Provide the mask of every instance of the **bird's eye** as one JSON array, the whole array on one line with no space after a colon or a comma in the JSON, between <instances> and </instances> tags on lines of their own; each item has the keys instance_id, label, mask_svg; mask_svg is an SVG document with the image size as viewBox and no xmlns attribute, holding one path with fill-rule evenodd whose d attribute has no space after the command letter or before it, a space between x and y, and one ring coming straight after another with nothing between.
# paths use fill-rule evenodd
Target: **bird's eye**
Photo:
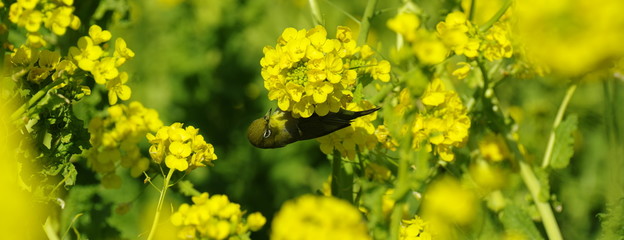
<instances>
[{"instance_id":1,"label":"bird's eye","mask_svg":"<svg viewBox=\"0 0 624 240\"><path fill-rule=\"evenodd\" d=\"M267 128L264 132L263 134L263 138L269 138L267 137L271 136L271 130Z\"/></svg>"}]
</instances>

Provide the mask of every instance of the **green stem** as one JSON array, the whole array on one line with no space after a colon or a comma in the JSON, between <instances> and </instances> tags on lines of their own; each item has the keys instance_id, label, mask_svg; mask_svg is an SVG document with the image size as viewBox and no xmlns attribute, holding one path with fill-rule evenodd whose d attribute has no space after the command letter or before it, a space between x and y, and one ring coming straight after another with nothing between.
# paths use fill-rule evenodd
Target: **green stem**
<instances>
[{"instance_id":1,"label":"green stem","mask_svg":"<svg viewBox=\"0 0 624 240\"><path fill-rule=\"evenodd\" d=\"M14 121L18 119L24 112L32 106L34 105L54 87L64 82L60 80L51 83L45 86L44 88L40 90L31 97L28 102L25 103L16 110L11 116L11 120Z\"/></svg>"},{"instance_id":2,"label":"green stem","mask_svg":"<svg viewBox=\"0 0 624 240\"><path fill-rule=\"evenodd\" d=\"M480 32L485 32L495 24L505 13L510 6L511 6L512 2L511 0L506 0L503 4L501 8L499 10L492 18L482 25L479 29Z\"/></svg>"},{"instance_id":3,"label":"green stem","mask_svg":"<svg viewBox=\"0 0 624 240\"><path fill-rule=\"evenodd\" d=\"M309 0L309 2L313 19L314 24L317 25L322 25L323 21L323 17L319 8L317 0Z\"/></svg>"},{"instance_id":4,"label":"green stem","mask_svg":"<svg viewBox=\"0 0 624 240\"><path fill-rule=\"evenodd\" d=\"M162 207L166 193L169 187L169 183L173 173L176 170L172 169L169 169L169 171L163 182L163 187L160 193L159 201L158 202L156 211L152 225L148 236L147 240L151 240L154 236L156 228L156 225L157 227L160 216Z\"/></svg>"},{"instance_id":5,"label":"green stem","mask_svg":"<svg viewBox=\"0 0 624 240\"><path fill-rule=\"evenodd\" d=\"M353 203L353 166L349 163L345 163L342 159L340 152L336 150L334 150L332 162L332 173L331 190L332 196L342 199L346 200L351 203Z\"/></svg>"},{"instance_id":6,"label":"green stem","mask_svg":"<svg viewBox=\"0 0 624 240\"><path fill-rule=\"evenodd\" d=\"M399 162L397 174L397 179L394 193L392 197L395 203L391 217L390 228L390 239L398 239L399 235L399 231L400 225L403 215L403 208L405 195L407 194L410 189L410 184L408 178L408 173L409 165L408 161L411 157L412 151L408 144L402 144L402 148L399 155Z\"/></svg>"},{"instance_id":7,"label":"green stem","mask_svg":"<svg viewBox=\"0 0 624 240\"><path fill-rule=\"evenodd\" d=\"M539 181L533 172L530 165L524 161L519 161L521 176L526 185L530 192L536 206L541 216L543 224L549 239L552 240L559 240L563 239L559 228L555 218L552 210L548 202L542 201L539 198L539 193L541 187Z\"/></svg>"},{"instance_id":8,"label":"green stem","mask_svg":"<svg viewBox=\"0 0 624 240\"><path fill-rule=\"evenodd\" d=\"M476 6L476 0L471 0L470 8L468 17L469 21L473 21L474 17L474 14L475 10L474 10Z\"/></svg>"},{"instance_id":9,"label":"green stem","mask_svg":"<svg viewBox=\"0 0 624 240\"><path fill-rule=\"evenodd\" d=\"M368 34L370 26L370 20L372 17L374 13L375 8L377 4L377 0L368 0L362 19L360 22L360 30L359 34L358 41L357 41L359 45L362 45L366 44Z\"/></svg>"},{"instance_id":10,"label":"green stem","mask_svg":"<svg viewBox=\"0 0 624 240\"><path fill-rule=\"evenodd\" d=\"M577 87L577 83L573 83L567 90L563 100L559 108L552 127L544 156L542 162L542 168L547 168L550 163L552 152L554 147L555 137L555 132L557 128L561 122L564 114L567 108L569 102L575 91Z\"/></svg>"}]
</instances>

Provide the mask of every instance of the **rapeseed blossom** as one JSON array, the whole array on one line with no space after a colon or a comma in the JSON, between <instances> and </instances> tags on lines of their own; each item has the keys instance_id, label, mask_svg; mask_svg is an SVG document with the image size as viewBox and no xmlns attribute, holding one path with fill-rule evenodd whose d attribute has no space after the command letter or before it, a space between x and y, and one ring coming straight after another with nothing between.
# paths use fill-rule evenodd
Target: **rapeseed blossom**
<instances>
[{"instance_id":1,"label":"rapeseed blossom","mask_svg":"<svg viewBox=\"0 0 624 240\"><path fill-rule=\"evenodd\" d=\"M62 1L30 0L28 1L17 1L9 6L9 20L17 25L26 29L29 34L33 34L39 31L42 24L53 33L60 36L65 34L67 28L69 27L76 30L80 27L80 20L74 13L73 1Z\"/></svg>"},{"instance_id":2,"label":"rapeseed blossom","mask_svg":"<svg viewBox=\"0 0 624 240\"><path fill-rule=\"evenodd\" d=\"M460 147L466 141L471 122L467 115L467 111L456 92L450 90L446 90L441 80L436 77L428 86L420 99L425 107L423 111L417 115L412 126L413 139L412 146L416 149L423 147L429 152L433 151L435 155L438 155L443 161L450 161L454 160L453 147Z\"/></svg>"},{"instance_id":3,"label":"rapeseed blossom","mask_svg":"<svg viewBox=\"0 0 624 240\"><path fill-rule=\"evenodd\" d=\"M357 150L362 151L374 149L379 142L384 147L391 149L395 148L398 144L389 134L388 130L382 125L380 125L376 128L372 122L378 117L376 112L354 119L350 126L339 130L331 134L316 139L321 143L320 148L323 153L328 154L332 154L334 150L340 151L342 157L347 157L353 160L355 158ZM352 102L347 105L346 110L355 111L360 111L375 108L372 104L366 101L363 101L358 103Z\"/></svg>"},{"instance_id":4,"label":"rapeseed blossom","mask_svg":"<svg viewBox=\"0 0 624 240\"><path fill-rule=\"evenodd\" d=\"M97 25L92 25L89 29L89 35L79 38L77 45L69 48L69 57L77 67L83 70L91 73L96 83L105 85L109 92L108 95L109 104L113 105L117 103L118 99L127 100L131 97L131 89L125 84L128 80L128 74L125 72L120 72L118 68L128 60L134 57L134 53L131 49L127 48L126 42L121 38L115 39L115 47L112 58L107 51L108 42L111 38L111 33Z\"/></svg>"},{"instance_id":5,"label":"rapeseed blossom","mask_svg":"<svg viewBox=\"0 0 624 240\"><path fill-rule=\"evenodd\" d=\"M399 237L400 240L429 240L434 239L429 229L429 224L423 220L423 219L416 215L413 219L403 220L401 222Z\"/></svg>"},{"instance_id":6,"label":"rapeseed blossom","mask_svg":"<svg viewBox=\"0 0 624 240\"><path fill-rule=\"evenodd\" d=\"M459 237L454 229L458 226L467 226L473 223L476 217L477 211L478 198L473 191L462 185L461 181L449 176L444 176L433 181L428 187L426 191L423 195L423 200L420 215L423 219L426 219L429 226L429 231L435 235L436 239L455 239Z\"/></svg>"},{"instance_id":7,"label":"rapeseed blossom","mask_svg":"<svg viewBox=\"0 0 624 240\"><path fill-rule=\"evenodd\" d=\"M361 214L357 208L345 201L330 197L305 195L293 200L286 202L275 216L271 235L271 239L278 240L282 240L295 239L299 240L334 239L349 240L362 239L372 239L368 234L366 225Z\"/></svg>"},{"instance_id":8,"label":"rapeseed blossom","mask_svg":"<svg viewBox=\"0 0 624 240\"><path fill-rule=\"evenodd\" d=\"M182 123L173 123L172 125L159 128L155 135L151 133L147 133L146 137L151 145L149 152L152 159L156 164L160 164L164 161L166 166L170 169L189 172L196 168L208 165L212 166L212 161L217 159L213 146L205 141L202 135L198 135L199 129L192 126L184 128Z\"/></svg>"},{"instance_id":9,"label":"rapeseed blossom","mask_svg":"<svg viewBox=\"0 0 624 240\"><path fill-rule=\"evenodd\" d=\"M277 100L279 108L284 111L291 111L295 117L309 118L313 113L323 116L330 112L337 112L351 101L353 94L352 90L356 84L356 80L360 74L368 74L374 79L389 82L390 63L384 60L379 61L372 57L373 53L369 46L358 47L350 29L346 27L337 27L336 39L328 39L326 29L320 25L310 30L289 28L284 30L275 47L267 46L263 49L264 55L260 62L262 69L261 73L264 80L264 86L269 91L268 96L270 100Z\"/></svg>"},{"instance_id":10,"label":"rapeseed blossom","mask_svg":"<svg viewBox=\"0 0 624 240\"><path fill-rule=\"evenodd\" d=\"M409 12L401 12L387 22L388 28L400 35L410 44L413 52L418 58L421 63L428 65L437 64L443 61L448 55L449 50L447 48L434 33L425 29L420 27L420 21L417 15Z\"/></svg>"},{"instance_id":11,"label":"rapeseed blossom","mask_svg":"<svg viewBox=\"0 0 624 240\"><path fill-rule=\"evenodd\" d=\"M209 193L202 193L201 195L192 197L193 204L191 205L185 203L181 205L178 210L171 215L170 219L172 224L179 229L177 235L179 239L213 239L217 240L226 239L244 239L249 236L250 231L257 231L265 224L266 220L259 212L253 213L244 218L244 212L240 209L240 205L232 202L224 195L213 195L209 197Z\"/></svg>"},{"instance_id":12,"label":"rapeseed blossom","mask_svg":"<svg viewBox=\"0 0 624 240\"><path fill-rule=\"evenodd\" d=\"M114 173L118 164L129 169L132 177L139 177L141 173L149 168L150 161L141 154L138 144L148 132L156 132L163 124L155 110L146 108L139 102L134 101L127 105L119 104L107 108L108 116L104 117L96 117L91 120L88 126L88 130L90 134L90 142L92 146L86 153L88 160L89 166L94 170L102 175L102 183L105 187L112 188L116 188L120 186L121 182L121 178Z\"/></svg>"}]
</instances>

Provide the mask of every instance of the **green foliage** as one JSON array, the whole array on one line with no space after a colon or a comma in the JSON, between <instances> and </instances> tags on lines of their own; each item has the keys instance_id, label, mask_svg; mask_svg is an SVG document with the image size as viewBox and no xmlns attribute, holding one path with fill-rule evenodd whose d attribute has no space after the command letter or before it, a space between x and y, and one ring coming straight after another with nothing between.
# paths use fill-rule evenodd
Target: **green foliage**
<instances>
[{"instance_id":1,"label":"green foliage","mask_svg":"<svg viewBox=\"0 0 624 240\"><path fill-rule=\"evenodd\" d=\"M574 133L577 129L578 121L576 115L571 115L566 118L555 130L555 141L553 149L552 159L550 162L552 168L557 169L561 169L567 167L574 152Z\"/></svg>"}]
</instances>

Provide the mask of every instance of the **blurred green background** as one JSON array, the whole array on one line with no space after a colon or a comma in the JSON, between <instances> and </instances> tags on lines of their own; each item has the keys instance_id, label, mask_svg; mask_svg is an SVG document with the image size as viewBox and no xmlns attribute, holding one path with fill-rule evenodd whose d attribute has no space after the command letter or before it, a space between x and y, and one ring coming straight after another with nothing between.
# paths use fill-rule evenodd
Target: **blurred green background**
<instances>
[{"instance_id":1,"label":"blurred green background","mask_svg":"<svg viewBox=\"0 0 624 240\"><path fill-rule=\"evenodd\" d=\"M314 140L294 143L285 148L268 150L257 149L248 143L246 136L247 126L251 121L264 115L269 108L275 108L276 104L268 101L261 76L259 62L263 55L262 48L267 45L274 46L279 35L288 27L312 29L313 24L308 2L303 0L250 1L218 0L102 0L98 1L76 1L77 13L83 20L93 16L95 22L83 23L83 28L96 23L111 31L114 37L123 37L137 56L121 69L130 72L131 101L139 101L147 107L156 109L166 126L176 121L197 127L208 142L213 144L218 158L214 167L196 169L187 177L199 191L214 194L225 194L249 212L260 211L268 218L268 224L259 232L252 235L254 239L267 239L271 219L284 201L305 193L316 193L330 174L330 165ZM612 179L613 174L604 174L609 169L617 169L623 157L613 154L619 142L609 142L604 113L609 106L605 104L605 92L602 82L590 82L580 86L567 111L579 114L579 130L575 153L570 166L551 175L551 188L562 208L556 214L565 238L579 239L596 237L600 229L599 213L606 212L606 199L622 193L622 186ZM90 201L92 205L63 212L66 225L77 212L86 211L90 218L82 218L79 225L93 229L119 229L123 237L132 238L140 234L137 220L151 221L151 216L140 216L149 201L157 198L157 191L143 184L142 179L125 179L121 190L99 190L94 186L77 186L70 191L69 201ZM495 89L504 106L515 108L522 117L519 121L520 140L535 159L541 160L552 122L565 91L565 85L556 79L510 80ZM357 25L343 11L358 18L363 13L366 1L319 1L329 36L333 36L337 25L347 25L357 32ZM395 44L395 36L385 26L386 20L394 15L401 1L380 1L378 7L379 13L374 20L369 40L382 56L389 56L390 50ZM455 1L420 1L422 8L433 16L423 22L431 28L447 13L437 7L456 4ZM85 165L79 170L78 185L97 182ZM102 219L128 201L133 201L132 208L128 214ZM172 190L170 197L180 202L189 200ZM615 102L623 102L621 91L611 96ZM470 92L460 92L461 97L469 97Z\"/></svg>"}]
</instances>

